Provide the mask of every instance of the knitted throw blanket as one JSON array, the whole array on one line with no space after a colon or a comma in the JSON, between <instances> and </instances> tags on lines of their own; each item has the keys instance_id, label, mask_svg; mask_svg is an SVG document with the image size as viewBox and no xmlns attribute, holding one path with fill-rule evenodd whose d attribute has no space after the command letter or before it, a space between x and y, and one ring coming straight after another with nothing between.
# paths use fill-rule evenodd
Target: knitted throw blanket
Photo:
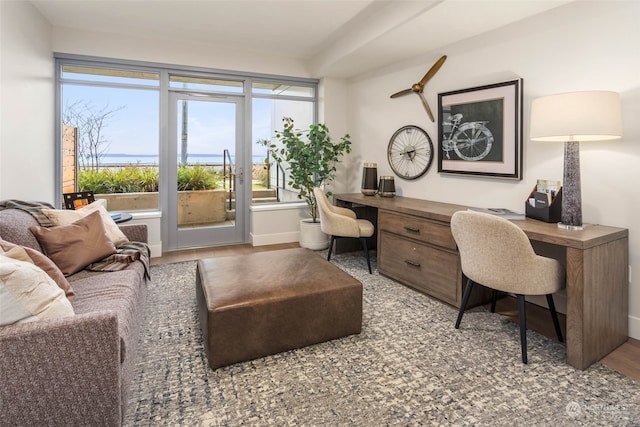
<instances>
[{"instance_id":1,"label":"knitted throw blanket","mask_svg":"<svg viewBox=\"0 0 640 427\"><path fill-rule=\"evenodd\" d=\"M128 243L121 245L116 248L117 252L101 260L89 265L86 269L90 271L118 271L127 268L128 265L136 261L141 261L144 267L145 275L146 279L150 279L150 251L147 244L140 242L128 242Z\"/></svg>"},{"instance_id":2,"label":"knitted throw blanket","mask_svg":"<svg viewBox=\"0 0 640 427\"><path fill-rule=\"evenodd\" d=\"M20 209L32 215L42 227L52 227L54 225L42 211L43 208L48 208L53 209L53 206L44 202L39 202L15 200L5 200L0 203L0 210L5 209Z\"/></svg>"}]
</instances>

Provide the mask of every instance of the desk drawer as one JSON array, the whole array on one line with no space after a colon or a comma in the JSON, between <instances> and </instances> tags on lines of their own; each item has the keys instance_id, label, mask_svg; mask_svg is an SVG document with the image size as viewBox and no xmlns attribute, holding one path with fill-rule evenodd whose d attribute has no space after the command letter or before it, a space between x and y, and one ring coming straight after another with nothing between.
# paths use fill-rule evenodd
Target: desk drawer
<instances>
[{"instance_id":1,"label":"desk drawer","mask_svg":"<svg viewBox=\"0 0 640 427\"><path fill-rule=\"evenodd\" d=\"M448 223L440 222L417 217L416 216L394 213L386 211L379 211L379 229L393 233L402 236L425 242L433 245L455 250L457 247L454 240Z\"/></svg>"},{"instance_id":2,"label":"desk drawer","mask_svg":"<svg viewBox=\"0 0 640 427\"><path fill-rule=\"evenodd\" d=\"M424 245L407 240L385 231L381 231L380 238L381 249L378 258L378 268L381 274L387 275L409 286L440 299L458 307L458 291L461 278L458 268L458 257L456 252L451 252Z\"/></svg>"}]
</instances>

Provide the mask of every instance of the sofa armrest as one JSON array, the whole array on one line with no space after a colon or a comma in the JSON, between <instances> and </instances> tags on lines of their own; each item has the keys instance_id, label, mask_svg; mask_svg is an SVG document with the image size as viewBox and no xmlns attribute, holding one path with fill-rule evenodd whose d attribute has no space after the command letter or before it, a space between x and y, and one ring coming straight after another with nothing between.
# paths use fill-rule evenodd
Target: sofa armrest
<instances>
[{"instance_id":1,"label":"sofa armrest","mask_svg":"<svg viewBox=\"0 0 640 427\"><path fill-rule=\"evenodd\" d=\"M118 332L118 321L115 313L104 311L58 319L10 326L0 328L0 426L34 425L120 425L122 418L121 409L120 338Z\"/></svg>"},{"instance_id":2,"label":"sofa armrest","mask_svg":"<svg viewBox=\"0 0 640 427\"><path fill-rule=\"evenodd\" d=\"M148 230L146 224L123 224L119 225L120 229L130 241L140 242L144 243L148 243Z\"/></svg>"}]
</instances>

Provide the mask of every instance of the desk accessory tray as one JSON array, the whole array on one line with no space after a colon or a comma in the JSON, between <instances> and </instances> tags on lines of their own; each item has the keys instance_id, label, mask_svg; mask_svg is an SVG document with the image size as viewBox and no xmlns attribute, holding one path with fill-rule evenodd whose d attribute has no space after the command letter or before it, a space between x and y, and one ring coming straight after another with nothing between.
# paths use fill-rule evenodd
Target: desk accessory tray
<instances>
[{"instance_id":1,"label":"desk accessory tray","mask_svg":"<svg viewBox=\"0 0 640 427\"><path fill-rule=\"evenodd\" d=\"M534 198L534 195L537 190L537 186L534 187L529 196L525 202L525 211L526 217L535 219L551 223L561 221L562 205L562 187L559 190L551 202L549 206L541 208L536 208L529 203L529 199Z\"/></svg>"}]
</instances>

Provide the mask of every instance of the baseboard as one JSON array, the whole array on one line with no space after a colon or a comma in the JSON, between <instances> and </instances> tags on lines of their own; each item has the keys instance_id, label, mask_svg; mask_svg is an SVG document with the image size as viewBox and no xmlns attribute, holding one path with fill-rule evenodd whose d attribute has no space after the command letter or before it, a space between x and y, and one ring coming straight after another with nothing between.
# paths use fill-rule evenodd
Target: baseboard
<instances>
[{"instance_id":1,"label":"baseboard","mask_svg":"<svg viewBox=\"0 0 640 427\"><path fill-rule=\"evenodd\" d=\"M635 339L640 340L640 319L639 317L629 316L629 337Z\"/></svg>"},{"instance_id":2,"label":"baseboard","mask_svg":"<svg viewBox=\"0 0 640 427\"><path fill-rule=\"evenodd\" d=\"M265 234L255 235L250 232L251 242L253 246L260 246L277 244L297 242L299 241L299 231L294 232L279 233L269 234Z\"/></svg>"},{"instance_id":3,"label":"baseboard","mask_svg":"<svg viewBox=\"0 0 640 427\"><path fill-rule=\"evenodd\" d=\"M149 245L150 252L151 254L151 258L157 257L161 257L162 255L162 245L161 243L157 245Z\"/></svg>"}]
</instances>

